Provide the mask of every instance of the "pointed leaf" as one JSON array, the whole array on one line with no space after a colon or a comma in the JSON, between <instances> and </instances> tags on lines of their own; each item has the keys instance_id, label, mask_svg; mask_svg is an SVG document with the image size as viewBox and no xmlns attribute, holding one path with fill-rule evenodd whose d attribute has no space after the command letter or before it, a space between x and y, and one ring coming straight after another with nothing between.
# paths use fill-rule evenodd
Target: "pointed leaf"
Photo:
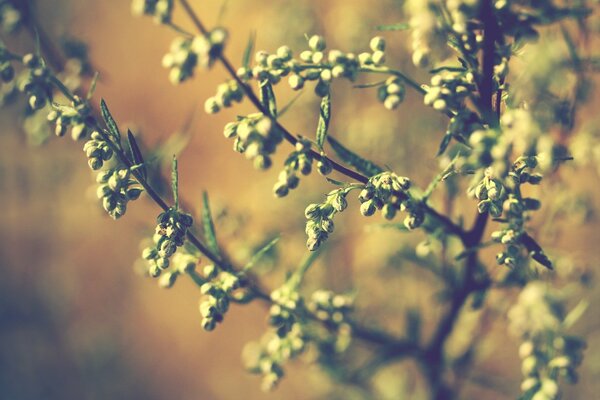
<instances>
[{"instance_id":1,"label":"pointed leaf","mask_svg":"<svg viewBox=\"0 0 600 400\"><path fill-rule=\"evenodd\" d=\"M272 86L268 80L265 80L260 83L261 102L264 110L268 112L271 117L276 118L277 116L277 110L276 101Z\"/></svg>"},{"instance_id":2,"label":"pointed leaf","mask_svg":"<svg viewBox=\"0 0 600 400\"><path fill-rule=\"evenodd\" d=\"M110 134L113 138L116 144L120 145L121 135L117 125L108 108L106 103L104 99L101 99L100 106L101 104L101 112L102 116Z\"/></svg>"},{"instance_id":3,"label":"pointed leaf","mask_svg":"<svg viewBox=\"0 0 600 400\"><path fill-rule=\"evenodd\" d=\"M436 156L437 157L441 155L445 152L447 148L450 143L453 136L451 132L447 132L443 138L441 142L437 153Z\"/></svg>"},{"instance_id":4,"label":"pointed leaf","mask_svg":"<svg viewBox=\"0 0 600 400\"><path fill-rule=\"evenodd\" d=\"M395 23L397 24L381 25L377 26L375 30L382 31L399 31L406 30L410 28L410 25L407 23Z\"/></svg>"},{"instance_id":5,"label":"pointed leaf","mask_svg":"<svg viewBox=\"0 0 600 400\"><path fill-rule=\"evenodd\" d=\"M212 250L216 255L220 255L220 251L218 245L216 237L214 224L210 208L209 200L207 192L203 192L203 200L202 219L205 239L210 250Z\"/></svg>"},{"instance_id":6,"label":"pointed leaf","mask_svg":"<svg viewBox=\"0 0 600 400\"><path fill-rule=\"evenodd\" d=\"M175 155L173 155L172 162L172 168L171 179L173 196L175 209L179 209L178 187L178 164L177 159Z\"/></svg>"},{"instance_id":7,"label":"pointed leaf","mask_svg":"<svg viewBox=\"0 0 600 400\"><path fill-rule=\"evenodd\" d=\"M316 140L318 147L322 149L324 143L326 138L329 125L331 108L331 97L329 93L326 96L322 98L320 109L320 116L317 129L316 136Z\"/></svg>"},{"instance_id":8,"label":"pointed leaf","mask_svg":"<svg viewBox=\"0 0 600 400\"><path fill-rule=\"evenodd\" d=\"M277 244L280 239L280 236L277 236L256 252L252 257L248 263L244 266L243 270L245 271L249 270L256 265L257 262L261 260L263 256L267 253Z\"/></svg>"},{"instance_id":9,"label":"pointed leaf","mask_svg":"<svg viewBox=\"0 0 600 400\"><path fill-rule=\"evenodd\" d=\"M129 146L132 160L134 165L142 165L139 169L140 173L144 179L147 179L147 173L143 157L135 138L131 131L128 129L127 133L128 141Z\"/></svg>"},{"instance_id":10,"label":"pointed leaf","mask_svg":"<svg viewBox=\"0 0 600 400\"><path fill-rule=\"evenodd\" d=\"M86 97L86 99L89 100L91 99L95 91L97 85L98 77L99 79L99 74L96 70L93 77L89 88Z\"/></svg>"},{"instance_id":11,"label":"pointed leaf","mask_svg":"<svg viewBox=\"0 0 600 400\"><path fill-rule=\"evenodd\" d=\"M294 104L298 99L304 92L302 91L300 91L278 112L278 117L280 117L284 115Z\"/></svg>"},{"instance_id":12,"label":"pointed leaf","mask_svg":"<svg viewBox=\"0 0 600 400\"><path fill-rule=\"evenodd\" d=\"M346 163L350 165L363 174L367 175L369 177L376 175L384 171L383 169L372 162L363 158L346 148L339 142L331 136L326 136L329 143L338 156Z\"/></svg>"},{"instance_id":13,"label":"pointed leaf","mask_svg":"<svg viewBox=\"0 0 600 400\"><path fill-rule=\"evenodd\" d=\"M242 66L245 68L249 68L251 58L255 43L256 37L256 36L255 32L252 32L249 37L247 45L243 54L242 62Z\"/></svg>"}]
</instances>

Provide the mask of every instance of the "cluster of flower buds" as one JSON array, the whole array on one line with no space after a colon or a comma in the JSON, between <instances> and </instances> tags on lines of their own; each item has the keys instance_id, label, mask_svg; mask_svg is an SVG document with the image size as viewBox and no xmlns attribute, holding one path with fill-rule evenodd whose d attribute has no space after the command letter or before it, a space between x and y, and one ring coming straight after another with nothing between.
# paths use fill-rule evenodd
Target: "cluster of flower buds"
<instances>
[{"instance_id":1,"label":"cluster of flower buds","mask_svg":"<svg viewBox=\"0 0 600 400\"><path fill-rule=\"evenodd\" d=\"M270 332L263 339L263 343L252 343L245 348L244 355L246 366L251 373L262 375L262 382L261 387L263 391L269 391L274 389L284 375L283 365L289 360L294 358L303 352L305 348L306 339L302 327L299 323L294 323L283 337Z\"/></svg>"},{"instance_id":2,"label":"cluster of flower buds","mask_svg":"<svg viewBox=\"0 0 600 400\"><path fill-rule=\"evenodd\" d=\"M346 187L333 190L327 196L325 202L320 204L314 203L309 205L305 210L305 216L307 220L305 231L307 235L307 248L311 251L316 251L334 230L333 218L337 212L341 212L346 209L348 204L346 198L351 187Z\"/></svg>"},{"instance_id":3,"label":"cluster of flower buds","mask_svg":"<svg viewBox=\"0 0 600 400\"><path fill-rule=\"evenodd\" d=\"M269 316L269 322L276 330L277 335L280 337L285 337L289 332L296 321L296 318L293 313L296 310L301 306L302 300L296 287L292 284L286 283L271 293L271 299L274 304L270 307Z\"/></svg>"},{"instance_id":4,"label":"cluster of flower buds","mask_svg":"<svg viewBox=\"0 0 600 400\"><path fill-rule=\"evenodd\" d=\"M9 33L13 32L20 26L21 22L21 15L19 11L12 5L10 1L4 0L0 0L0 27L4 32Z\"/></svg>"},{"instance_id":5,"label":"cluster of flower buds","mask_svg":"<svg viewBox=\"0 0 600 400\"><path fill-rule=\"evenodd\" d=\"M323 290L317 290L312 294L310 302L308 302L307 307L319 320L333 323L337 325L343 322L348 312L352 309L354 301L350 296L336 294L331 291Z\"/></svg>"},{"instance_id":6,"label":"cluster of flower buds","mask_svg":"<svg viewBox=\"0 0 600 400\"><path fill-rule=\"evenodd\" d=\"M223 108L231 107L233 102L241 102L244 94L243 90L235 80L230 80L217 86L217 91L216 95L207 99L205 103L205 111L210 114L218 113Z\"/></svg>"},{"instance_id":7,"label":"cluster of flower buds","mask_svg":"<svg viewBox=\"0 0 600 400\"><path fill-rule=\"evenodd\" d=\"M205 277L208 281L201 286L201 293L204 295L200 302L199 308L202 316L202 326L206 331L210 331L214 330L217 324L223 321L224 316L229 308L230 302L230 297L234 291L244 286L245 280L240 276L225 271L221 271L214 265L209 265L204 268L204 273Z\"/></svg>"},{"instance_id":8,"label":"cluster of flower buds","mask_svg":"<svg viewBox=\"0 0 600 400\"><path fill-rule=\"evenodd\" d=\"M569 382L574 382L578 379L576 369L582 361L582 352L585 347L585 343L581 338L565 334L565 306L562 299L549 289L546 284L538 281L534 281L527 284L520 294L517 302L509 311L510 328L513 334L523 339L519 349L522 371L525 378L520 388L533 399L550 400L559 398L558 378L565 377Z\"/></svg>"},{"instance_id":9,"label":"cluster of flower buds","mask_svg":"<svg viewBox=\"0 0 600 400\"><path fill-rule=\"evenodd\" d=\"M141 195L142 189L137 186L137 182L131 178L131 170L126 168L110 168L112 169L103 170L98 173L96 180L99 185L97 192L97 197L102 200L103 208L113 219L117 219L123 216L126 212L127 204L130 200L136 200Z\"/></svg>"},{"instance_id":10,"label":"cluster of flower buds","mask_svg":"<svg viewBox=\"0 0 600 400\"><path fill-rule=\"evenodd\" d=\"M179 275L188 274L194 271L199 261L199 257L185 252L185 246L184 246L171 257L170 261L169 268L161 274L158 280L158 285L162 288L168 289L174 286ZM153 239L155 239L155 245L160 239L160 234L155 234ZM147 271L150 276L149 269Z\"/></svg>"},{"instance_id":11,"label":"cluster of flower buds","mask_svg":"<svg viewBox=\"0 0 600 400\"><path fill-rule=\"evenodd\" d=\"M192 77L198 61L198 56L192 49L192 44L193 40L189 38L177 37L172 42L170 48L170 52L165 55L162 60L163 67L169 69L169 79L172 84L178 84Z\"/></svg>"},{"instance_id":12,"label":"cluster of flower buds","mask_svg":"<svg viewBox=\"0 0 600 400\"><path fill-rule=\"evenodd\" d=\"M427 68L434 62L433 57L439 57L445 55L445 50L447 37L439 20L435 11L436 2L432 0L409 0L405 2L405 8L407 13L410 17L409 23L412 31L412 47L413 51L412 60L415 66L422 68Z\"/></svg>"},{"instance_id":13,"label":"cluster of flower buds","mask_svg":"<svg viewBox=\"0 0 600 400\"><path fill-rule=\"evenodd\" d=\"M224 47L227 37L227 32L222 28L216 28L204 36L197 36L193 38L188 38L178 37L174 39L170 47L170 52L165 55L162 60L163 67L170 69L169 79L174 85L182 82L193 76L194 71L197 65L203 68L210 68L214 62L220 55Z\"/></svg>"},{"instance_id":14,"label":"cluster of flower buds","mask_svg":"<svg viewBox=\"0 0 600 400\"><path fill-rule=\"evenodd\" d=\"M273 191L276 197L285 197L289 192L297 187L300 181L297 173L299 172L303 175L310 175L312 168L313 158L310 153L311 148L311 144L309 140L300 137L295 146L295 151L291 153L285 162L284 169L280 173L278 179L273 188ZM331 162L323 156L318 163L318 170L324 175L330 173L332 169Z\"/></svg>"},{"instance_id":15,"label":"cluster of flower buds","mask_svg":"<svg viewBox=\"0 0 600 400\"><path fill-rule=\"evenodd\" d=\"M546 266L551 266L551 262L537 244L529 243L530 239L525 234L526 212L538 210L541 206L541 202L533 198L522 198L520 186L527 183L532 184L539 184L543 178L541 174L533 173L533 169L537 166L537 159L533 156L521 156L513 164L507 180L507 190L508 194L503 201L503 210L507 223L507 227L492 233L492 239L506 246L504 251L497 254L497 263L513 267L523 259L521 248L525 248L532 258Z\"/></svg>"},{"instance_id":16,"label":"cluster of flower buds","mask_svg":"<svg viewBox=\"0 0 600 400\"><path fill-rule=\"evenodd\" d=\"M358 55L358 59L361 66L367 66L372 65L377 67L382 66L385 62L385 39L379 36L371 38L369 45L371 52L363 52Z\"/></svg>"},{"instance_id":17,"label":"cluster of flower buds","mask_svg":"<svg viewBox=\"0 0 600 400\"><path fill-rule=\"evenodd\" d=\"M46 106L48 102L52 97L51 85L49 83L50 72L46 66L44 60L38 56L30 53L23 56L22 63L27 69L24 73L20 75L17 81L17 88L28 96L28 104L31 110L36 111Z\"/></svg>"},{"instance_id":18,"label":"cluster of flower buds","mask_svg":"<svg viewBox=\"0 0 600 400\"><path fill-rule=\"evenodd\" d=\"M507 192L504 186L500 180L494 178L492 168L487 168L484 173L484 178L474 187L474 195L479 200L478 207L479 213L489 212L492 217L499 217L502 213L504 201L507 197Z\"/></svg>"},{"instance_id":19,"label":"cluster of flower buds","mask_svg":"<svg viewBox=\"0 0 600 400\"><path fill-rule=\"evenodd\" d=\"M459 34L467 34L469 31L469 20L476 17L477 5L479 3L467 0L448 0L445 4L449 13L452 24L452 29Z\"/></svg>"},{"instance_id":20,"label":"cluster of flower buds","mask_svg":"<svg viewBox=\"0 0 600 400\"><path fill-rule=\"evenodd\" d=\"M378 100L383 103L385 108L389 110L394 110L403 102L406 90L404 85L399 78L395 77L391 77L386 80L384 84L379 87L377 92Z\"/></svg>"},{"instance_id":21,"label":"cluster of flower buds","mask_svg":"<svg viewBox=\"0 0 600 400\"><path fill-rule=\"evenodd\" d=\"M332 80L338 78L344 78L354 81L361 67L379 67L385 62L385 42L383 38L379 37L372 38L370 45L371 52L363 52L358 56L353 53L345 53L339 50L333 49L325 54L326 44L325 39L318 35L313 35L308 40L309 49L301 52L298 59L293 58L293 54L288 46L281 46L274 54L270 54L265 51L256 52L255 59L256 64L251 68L241 67L236 74L243 80L255 79L261 82L268 81L273 84L277 84L282 78L287 76L289 85L294 90L299 90L303 88L306 81L316 81L315 92L320 97L326 96L329 92Z\"/></svg>"},{"instance_id":22,"label":"cluster of flower buds","mask_svg":"<svg viewBox=\"0 0 600 400\"><path fill-rule=\"evenodd\" d=\"M246 158L252 160L255 168L260 169L267 169L272 165L271 156L275 151L277 146L283 139L281 131L275 127L270 118L260 113L255 113L242 117L238 117L238 121L226 124L223 135L227 138L234 138L234 150L245 154Z\"/></svg>"},{"instance_id":23,"label":"cluster of flower buds","mask_svg":"<svg viewBox=\"0 0 600 400\"><path fill-rule=\"evenodd\" d=\"M71 129L71 137L75 140L79 140L85 137L92 129L89 125L91 115L91 111L87 102L83 101L77 97L73 100L70 105L62 105L52 104L53 109L48 113L47 117L48 121L55 123L55 134L60 137L64 136L69 128ZM98 167L95 168L90 164L91 169L99 169L102 165L101 162ZM99 133L95 132L97 141L99 139ZM107 161L110 157L103 159ZM84 148L87 154L89 152ZM88 158L92 157L88 154Z\"/></svg>"},{"instance_id":24,"label":"cluster of flower buds","mask_svg":"<svg viewBox=\"0 0 600 400\"><path fill-rule=\"evenodd\" d=\"M462 104L464 101L474 89L474 75L470 72L454 72L444 71L437 74L433 75L430 81L431 85L427 88L427 92L424 97L424 104L430 106L439 111L445 111L463 108Z\"/></svg>"},{"instance_id":25,"label":"cluster of flower buds","mask_svg":"<svg viewBox=\"0 0 600 400\"><path fill-rule=\"evenodd\" d=\"M167 23L171 21L174 0L133 0L131 6L132 14L136 16L149 15L154 16L155 21L158 23Z\"/></svg>"},{"instance_id":26,"label":"cluster of flower buds","mask_svg":"<svg viewBox=\"0 0 600 400\"><path fill-rule=\"evenodd\" d=\"M172 207L158 215L155 235L158 236L154 246L145 248L142 252L142 257L148 261L150 265L149 272L152 277L157 277L170 266L170 259L175 253L178 247L183 246L187 230L193 225L193 217Z\"/></svg>"},{"instance_id":27,"label":"cluster of flower buds","mask_svg":"<svg viewBox=\"0 0 600 400\"><path fill-rule=\"evenodd\" d=\"M396 215L398 211L407 211L408 214L404 221L404 225L409 229L414 229L420 226L423 222L425 217L424 212L418 204L413 201L408 191L410 187L410 180L405 177L401 177L392 172L384 172L370 178L369 181L359 195L359 200L361 203L360 211L363 216L372 216L379 208L386 219L393 219Z\"/></svg>"},{"instance_id":28,"label":"cluster of flower buds","mask_svg":"<svg viewBox=\"0 0 600 400\"><path fill-rule=\"evenodd\" d=\"M91 138L84 144L83 151L85 152L88 159L88 164L92 170L97 170L101 168L104 164L104 162L110 160L113 155L113 151L110 146L100 133L96 131L91 133Z\"/></svg>"},{"instance_id":29,"label":"cluster of flower buds","mask_svg":"<svg viewBox=\"0 0 600 400\"><path fill-rule=\"evenodd\" d=\"M262 343L253 345L254 349L252 356L245 351L246 364L250 372L263 375L262 389L266 391L273 389L284 375L283 364L301 353L305 347L305 337L301 323L292 312L302 307L302 300L295 284L289 281L271 293L271 299L273 303L270 309L270 317L269 322L273 329L264 336Z\"/></svg>"}]
</instances>

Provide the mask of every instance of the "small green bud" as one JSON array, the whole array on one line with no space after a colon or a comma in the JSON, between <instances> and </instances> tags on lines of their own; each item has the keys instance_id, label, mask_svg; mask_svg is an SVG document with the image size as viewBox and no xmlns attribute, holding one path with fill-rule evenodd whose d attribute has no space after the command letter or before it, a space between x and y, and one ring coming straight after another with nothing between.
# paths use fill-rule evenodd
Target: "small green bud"
<instances>
[{"instance_id":1,"label":"small green bud","mask_svg":"<svg viewBox=\"0 0 600 400\"><path fill-rule=\"evenodd\" d=\"M346 199L344 195L339 194L334 197L331 203L331 204L336 211L341 212L347 208L348 204Z\"/></svg>"},{"instance_id":2,"label":"small green bud","mask_svg":"<svg viewBox=\"0 0 600 400\"><path fill-rule=\"evenodd\" d=\"M204 105L205 112L209 114L214 114L220 111L220 107L217 101L214 97L209 97L206 101Z\"/></svg>"},{"instance_id":3,"label":"small green bud","mask_svg":"<svg viewBox=\"0 0 600 400\"><path fill-rule=\"evenodd\" d=\"M309 40L308 44L311 50L316 51L322 51L325 49L326 45L325 39L321 36L317 35L313 35Z\"/></svg>"},{"instance_id":4,"label":"small green bud","mask_svg":"<svg viewBox=\"0 0 600 400\"><path fill-rule=\"evenodd\" d=\"M325 97L329 92L329 84L321 80L319 80L319 81L315 87L315 94L320 97Z\"/></svg>"},{"instance_id":5,"label":"small green bud","mask_svg":"<svg viewBox=\"0 0 600 400\"><path fill-rule=\"evenodd\" d=\"M167 289L173 287L177 279L178 273L176 272L167 272L160 277L159 282L158 280L159 287Z\"/></svg>"},{"instance_id":6,"label":"small green bud","mask_svg":"<svg viewBox=\"0 0 600 400\"><path fill-rule=\"evenodd\" d=\"M375 202L372 200L368 200L364 202L363 202L360 207L360 211L363 216L370 216L374 214L376 210Z\"/></svg>"},{"instance_id":7,"label":"small green bud","mask_svg":"<svg viewBox=\"0 0 600 400\"><path fill-rule=\"evenodd\" d=\"M389 220L393 219L395 216L397 212L397 209L391 205L389 204L385 204L382 209L382 213L384 217L385 218Z\"/></svg>"},{"instance_id":8,"label":"small green bud","mask_svg":"<svg viewBox=\"0 0 600 400\"><path fill-rule=\"evenodd\" d=\"M283 182L278 181L275 185L273 189L273 191L276 197L285 197L289 193L289 189L288 185L284 182Z\"/></svg>"},{"instance_id":9,"label":"small green bud","mask_svg":"<svg viewBox=\"0 0 600 400\"><path fill-rule=\"evenodd\" d=\"M375 51L372 56L373 65L380 66L384 64L386 59L385 57L385 53L382 51Z\"/></svg>"},{"instance_id":10,"label":"small green bud","mask_svg":"<svg viewBox=\"0 0 600 400\"><path fill-rule=\"evenodd\" d=\"M299 75L295 74L291 74L288 79L289 86L294 90L299 90L303 88L304 84L304 78L303 78Z\"/></svg>"},{"instance_id":11,"label":"small green bud","mask_svg":"<svg viewBox=\"0 0 600 400\"><path fill-rule=\"evenodd\" d=\"M305 210L305 217L308 219L314 219L320 217L321 213L321 208L319 204L314 203L309 205L308 205Z\"/></svg>"},{"instance_id":12,"label":"small green bud","mask_svg":"<svg viewBox=\"0 0 600 400\"><path fill-rule=\"evenodd\" d=\"M385 40L383 37L379 36L374 36L371 40L369 44L370 49L374 52L379 51L384 51L385 49Z\"/></svg>"},{"instance_id":13,"label":"small green bud","mask_svg":"<svg viewBox=\"0 0 600 400\"><path fill-rule=\"evenodd\" d=\"M324 156L318 161L317 166L318 171L321 175L325 176L329 174L333 171L333 166L330 160Z\"/></svg>"},{"instance_id":14,"label":"small green bud","mask_svg":"<svg viewBox=\"0 0 600 400\"><path fill-rule=\"evenodd\" d=\"M202 328L207 331L212 331L215 329L216 325L216 323L214 319L210 318L203 318L202 322L201 323Z\"/></svg>"}]
</instances>

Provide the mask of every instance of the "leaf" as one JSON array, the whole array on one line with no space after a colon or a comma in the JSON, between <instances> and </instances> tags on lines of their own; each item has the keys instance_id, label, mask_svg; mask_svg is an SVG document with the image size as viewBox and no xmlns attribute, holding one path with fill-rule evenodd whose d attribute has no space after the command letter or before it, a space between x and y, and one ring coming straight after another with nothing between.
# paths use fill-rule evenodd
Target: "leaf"
<instances>
[{"instance_id":1,"label":"leaf","mask_svg":"<svg viewBox=\"0 0 600 400\"><path fill-rule=\"evenodd\" d=\"M526 233L522 233L520 238L522 243L526 248L529 252L532 258L539 263L545 267L552 270L553 269L553 265L550 259L546 255L541 247L531 236Z\"/></svg>"},{"instance_id":2,"label":"leaf","mask_svg":"<svg viewBox=\"0 0 600 400\"><path fill-rule=\"evenodd\" d=\"M581 300L566 316L562 324L565 329L569 329L582 317L589 305L589 303L585 300Z\"/></svg>"},{"instance_id":3,"label":"leaf","mask_svg":"<svg viewBox=\"0 0 600 400\"><path fill-rule=\"evenodd\" d=\"M373 83L359 84L353 85L353 88L362 89L367 88L378 87L383 85L387 81L383 80L382 81L372 82Z\"/></svg>"},{"instance_id":4,"label":"leaf","mask_svg":"<svg viewBox=\"0 0 600 400\"><path fill-rule=\"evenodd\" d=\"M302 91L300 91L278 112L278 117L280 117L284 115L294 104L297 100L304 92Z\"/></svg>"},{"instance_id":5,"label":"leaf","mask_svg":"<svg viewBox=\"0 0 600 400\"><path fill-rule=\"evenodd\" d=\"M250 34L247 45L243 54L242 62L242 66L245 68L249 68L251 58L255 43L256 38L256 34L254 31Z\"/></svg>"},{"instance_id":6,"label":"leaf","mask_svg":"<svg viewBox=\"0 0 600 400\"><path fill-rule=\"evenodd\" d=\"M132 160L135 165L142 165L139 169L141 175L145 180L147 177L147 173L143 157L135 138L131 131L128 129L127 133L128 141L129 146Z\"/></svg>"},{"instance_id":7,"label":"leaf","mask_svg":"<svg viewBox=\"0 0 600 400\"><path fill-rule=\"evenodd\" d=\"M377 26L375 30L382 31L397 31L408 30L411 26L407 23L395 23L397 24L381 25Z\"/></svg>"},{"instance_id":8,"label":"leaf","mask_svg":"<svg viewBox=\"0 0 600 400\"><path fill-rule=\"evenodd\" d=\"M345 186L346 184L344 182L338 181L334 179L327 177L324 178L330 183L337 186Z\"/></svg>"},{"instance_id":9,"label":"leaf","mask_svg":"<svg viewBox=\"0 0 600 400\"><path fill-rule=\"evenodd\" d=\"M89 88L86 97L86 99L89 100L91 99L95 91L97 85L98 77L99 79L99 74L96 70L93 77Z\"/></svg>"},{"instance_id":10,"label":"leaf","mask_svg":"<svg viewBox=\"0 0 600 400\"><path fill-rule=\"evenodd\" d=\"M277 116L277 110L276 101L272 86L268 80L265 80L260 83L261 100L262 104L264 110L268 112L271 117L276 118Z\"/></svg>"},{"instance_id":11,"label":"leaf","mask_svg":"<svg viewBox=\"0 0 600 400\"><path fill-rule=\"evenodd\" d=\"M175 209L179 209L178 187L178 164L177 159L175 155L173 155L172 162L171 182L172 186L173 197L174 201Z\"/></svg>"},{"instance_id":12,"label":"leaf","mask_svg":"<svg viewBox=\"0 0 600 400\"><path fill-rule=\"evenodd\" d=\"M447 148L450 143L453 136L451 132L449 130L444 136L441 142L437 153L436 156L437 157L441 155L445 152Z\"/></svg>"},{"instance_id":13,"label":"leaf","mask_svg":"<svg viewBox=\"0 0 600 400\"><path fill-rule=\"evenodd\" d=\"M426 202L435 189L453 169L454 165L458 159L461 153L457 153L457 154L444 170L439 173L432 181L428 186L425 191L422 197L422 202Z\"/></svg>"},{"instance_id":14,"label":"leaf","mask_svg":"<svg viewBox=\"0 0 600 400\"><path fill-rule=\"evenodd\" d=\"M106 103L104 99L101 99L100 106L101 104L101 114L110 134L114 139L116 144L120 145L121 141L121 135L117 125L108 108Z\"/></svg>"},{"instance_id":15,"label":"leaf","mask_svg":"<svg viewBox=\"0 0 600 400\"><path fill-rule=\"evenodd\" d=\"M320 112L320 116L317 129L316 135L316 139L318 147L322 149L325 139L326 138L330 120L331 104L331 97L329 93L321 100Z\"/></svg>"},{"instance_id":16,"label":"leaf","mask_svg":"<svg viewBox=\"0 0 600 400\"><path fill-rule=\"evenodd\" d=\"M350 165L356 169L360 172L370 177L378 174L384 171L383 169L372 162L363 158L346 148L338 141L331 136L327 136L327 140L332 147L336 154L346 163Z\"/></svg>"},{"instance_id":17,"label":"leaf","mask_svg":"<svg viewBox=\"0 0 600 400\"><path fill-rule=\"evenodd\" d=\"M277 244L280 239L280 236L277 236L256 252L252 257L248 263L244 266L243 271L247 271L251 269L257 262Z\"/></svg>"},{"instance_id":18,"label":"leaf","mask_svg":"<svg viewBox=\"0 0 600 400\"><path fill-rule=\"evenodd\" d=\"M217 242L214 225L211 213L208 195L206 191L203 194L203 200L202 219L204 232L204 236L208 246L216 255L220 255L220 251Z\"/></svg>"}]
</instances>

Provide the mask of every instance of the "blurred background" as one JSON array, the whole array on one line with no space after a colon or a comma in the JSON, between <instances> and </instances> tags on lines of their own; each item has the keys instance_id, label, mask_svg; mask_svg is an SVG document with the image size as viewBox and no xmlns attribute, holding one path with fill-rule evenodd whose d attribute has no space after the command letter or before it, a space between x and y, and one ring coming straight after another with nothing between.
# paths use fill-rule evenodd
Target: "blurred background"
<instances>
[{"instance_id":1,"label":"blurred background","mask_svg":"<svg viewBox=\"0 0 600 400\"><path fill-rule=\"evenodd\" d=\"M35 121L26 122L29 134L23 131L22 101L0 109L0 275L0 399L308 399L357 397L325 378L310 361L299 360L286 366L286 378L275 392L266 394L260 391L260 378L246 373L239 355L246 342L257 340L267 328L267 311L262 305L234 306L215 332L205 333L200 325L198 288L182 278L172 290L160 289L154 280L137 275L133 266L140 253L140 241L151 234L158 209L145 198L130 205L127 215L116 223L106 216L95 198L94 175L90 172L80 143L52 136L41 145ZM181 196L194 216L199 216L203 189L209 191L220 240L235 262L244 263L261 245L277 234L283 235L277 252L259 267L266 287L276 288L306 253L303 210L307 204L321 201L332 186L316 175L302 179L300 188L282 200L273 199L272 187L289 149L282 145L273 168L266 172L255 171L221 134L224 124L253 109L246 103L212 117L203 112L204 100L215 93L216 84L227 78L219 65L209 71L198 70L194 79L177 87L170 84L160 62L176 33L145 18L132 17L130 1L53 0L36 2L35 16L48 36L57 43L72 36L88 44L91 64L101 75L93 101L105 98L118 123L133 130L148 149L160 147L179 154ZM403 331L403 309L420 310L428 334L443 311L434 299L440 287L427 272L397 261L400 253L426 239L421 231L411 235L381 227L382 220L361 218L353 202L347 211L336 219L337 230L307 279L307 288L323 287L340 292L356 289L360 317L400 335ZM207 26L221 25L231 29L226 55L238 66L250 34L256 32L256 50L273 51L283 43L298 51L306 47L304 34L323 33L330 47L353 51L366 48L378 25L404 22L401 1L318 1L214 1L192 2ZM600 294L594 275L600 256L597 245L600 224L596 216L599 199L597 166L569 162L549 186L542 185L537 193L546 202L532 222L541 244L554 249L551 255L560 260L557 274L587 276L587 283L573 298L587 298L592 306L573 330L589 341L578 386L566 386L565 399L591 399L600 392L600 321L596 309ZM390 113L376 99L375 89L353 89L347 81L334 85L331 132L349 147L425 187L440 168L434 156L447 122L410 91L400 109ZM464 385L461 398L510 399L518 394L521 377L516 341L506 334L506 315L492 311L486 318L474 368ZM426 392L413 365L405 361L382 369L372 381L378 398L396 398L400 390L418 399ZM293 132L312 136L317 123L319 101L308 88L282 121ZM427 74L411 67L409 32L385 32L391 64L411 74L419 82L428 82ZM598 94L581 110L575 131L598 128L593 109L600 104ZM1 36L10 48L22 54L34 50L31 36L24 30L14 36ZM473 200L453 204L453 219L463 217L469 225L475 208ZM517 292L503 291L488 299L501 309L512 303ZM471 330L482 314L468 311L458 323ZM283 84L276 88L280 106L295 96ZM186 16L176 12L175 23L192 31ZM494 252L484 253L484 260L493 265ZM460 349L460 334L450 343ZM442 210L442 196L433 199Z\"/></svg>"}]
</instances>

